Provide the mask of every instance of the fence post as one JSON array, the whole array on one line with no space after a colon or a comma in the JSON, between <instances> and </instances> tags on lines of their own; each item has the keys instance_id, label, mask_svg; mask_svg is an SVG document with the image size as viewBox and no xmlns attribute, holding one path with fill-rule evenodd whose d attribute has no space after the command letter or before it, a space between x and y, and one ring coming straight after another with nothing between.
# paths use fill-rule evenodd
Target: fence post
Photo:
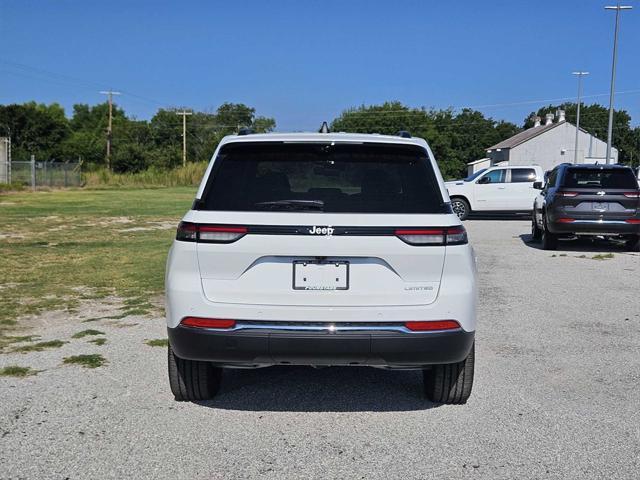
<instances>
[{"instance_id":1,"label":"fence post","mask_svg":"<svg viewBox=\"0 0 640 480\"><path fill-rule=\"evenodd\" d=\"M31 182L32 190L36 190L36 180L35 159L35 154L34 156L32 153L30 162L31 166Z\"/></svg>"},{"instance_id":2,"label":"fence post","mask_svg":"<svg viewBox=\"0 0 640 480\"><path fill-rule=\"evenodd\" d=\"M64 179L64 185L65 189L68 185L67 174L67 163L66 161L63 165Z\"/></svg>"}]
</instances>

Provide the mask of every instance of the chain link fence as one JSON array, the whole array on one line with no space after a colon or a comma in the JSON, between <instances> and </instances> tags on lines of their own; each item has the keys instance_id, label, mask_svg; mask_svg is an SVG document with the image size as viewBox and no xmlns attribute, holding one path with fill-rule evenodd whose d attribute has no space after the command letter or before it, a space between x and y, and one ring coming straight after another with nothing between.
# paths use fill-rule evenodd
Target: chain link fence
<instances>
[{"instance_id":1,"label":"chain link fence","mask_svg":"<svg viewBox=\"0 0 640 480\"><path fill-rule=\"evenodd\" d=\"M72 162L33 161L13 161L7 164L7 183L20 184L34 188L43 187L64 187L81 186L82 182L81 175L81 162Z\"/></svg>"}]
</instances>

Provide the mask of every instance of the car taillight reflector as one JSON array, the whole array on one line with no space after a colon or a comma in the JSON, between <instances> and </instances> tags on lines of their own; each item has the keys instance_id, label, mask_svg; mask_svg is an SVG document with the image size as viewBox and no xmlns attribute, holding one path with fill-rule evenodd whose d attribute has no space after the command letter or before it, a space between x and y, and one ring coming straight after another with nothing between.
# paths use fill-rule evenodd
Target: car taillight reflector
<instances>
[{"instance_id":1,"label":"car taillight reflector","mask_svg":"<svg viewBox=\"0 0 640 480\"><path fill-rule=\"evenodd\" d=\"M557 193L560 194L558 195L565 197L574 197L578 195L578 192L572 192L562 191Z\"/></svg>"},{"instance_id":2,"label":"car taillight reflector","mask_svg":"<svg viewBox=\"0 0 640 480\"><path fill-rule=\"evenodd\" d=\"M204 225L187 222L181 222L178 227L176 237L177 240L185 241L211 243L230 243L239 239L247 233L247 228L243 226Z\"/></svg>"},{"instance_id":3,"label":"car taillight reflector","mask_svg":"<svg viewBox=\"0 0 640 480\"><path fill-rule=\"evenodd\" d=\"M625 220L626 223L635 224L640 224L640 219L629 219Z\"/></svg>"},{"instance_id":4,"label":"car taillight reflector","mask_svg":"<svg viewBox=\"0 0 640 480\"><path fill-rule=\"evenodd\" d=\"M628 198L640 198L640 192L627 192L623 193L623 195Z\"/></svg>"},{"instance_id":5,"label":"car taillight reflector","mask_svg":"<svg viewBox=\"0 0 640 480\"><path fill-rule=\"evenodd\" d=\"M557 218L557 223L571 223L575 221L575 219L569 218L559 218L558 220Z\"/></svg>"},{"instance_id":6,"label":"car taillight reflector","mask_svg":"<svg viewBox=\"0 0 640 480\"><path fill-rule=\"evenodd\" d=\"M219 319L196 317L186 317L181 320L181 325L190 327L199 328L226 329L235 327L236 321L227 319Z\"/></svg>"},{"instance_id":7,"label":"car taillight reflector","mask_svg":"<svg viewBox=\"0 0 640 480\"><path fill-rule=\"evenodd\" d=\"M468 241L466 231L461 225L456 227L444 227L405 229L399 229L395 230L395 235L406 243L417 246L436 245L455 245L466 244Z\"/></svg>"},{"instance_id":8,"label":"car taillight reflector","mask_svg":"<svg viewBox=\"0 0 640 480\"><path fill-rule=\"evenodd\" d=\"M461 328L458 322L454 320L440 320L436 321L413 321L405 322L405 327L412 331L427 331L446 330L450 330L457 329Z\"/></svg>"},{"instance_id":9,"label":"car taillight reflector","mask_svg":"<svg viewBox=\"0 0 640 480\"><path fill-rule=\"evenodd\" d=\"M226 243L236 241L247 233L247 227L225 227L219 226L199 225L199 241L208 241Z\"/></svg>"}]
</instances>

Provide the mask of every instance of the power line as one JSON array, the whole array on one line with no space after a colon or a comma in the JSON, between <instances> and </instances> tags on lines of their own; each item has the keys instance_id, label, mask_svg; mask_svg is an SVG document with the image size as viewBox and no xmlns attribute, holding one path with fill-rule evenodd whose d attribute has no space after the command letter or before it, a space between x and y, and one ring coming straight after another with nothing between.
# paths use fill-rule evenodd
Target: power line
<instances>
[{"instance_id":1,"label":"power line","mask_svg":"<svg viewBox=\"0 0 640 480\"><path fill-rule=\"evenodd\" d=\"M24 71L20 73L8 71L6 73L34 78L38 80L53 81L59 84L82 86L88 89L103 88L103 84L63 74L24 64L3 59L0 59L0 63ZM167 103L152 99L129 91L121 90L121 94L152 104L162 106L167 106ZM48 79L39 78L32 74L48 77ZM23 72L29 72L33 75L26 74Z\"/></svg>"},{"instance_id":2,"label":"power line","mask_svg":"<svg viewBox=\"0 0 640 480\"><path fill-rule=\"evenodd\" d=\"M476 105L456 106L450 106L451 111L469 109L494 108L534 104L542 104L547 103L573 101L576 97L561 97L557 98L520 101L516 102ZM372 111L364 110L366 111L357 110L357 108L344 110L342 113L367 115L386 115L390 113L419 113L423 112L428 113L430 110L424 107L420 108L414 108L407 110L400 109L392 110L386 110ZM640 93L640 89L634 89L632 90L614 92L619 95ZM599 94L583 95L582 98L591 98L604 97L609 95L609 93L601 93ZM375 106L364 108L377 108ZM438 111L447 111L445 109Z\"/></svg>"},{"instance_id":3,"label":"power line","mask_svg":"<svg viewBox=\"0 0 640 480\"><path fill-rule=\"evenodd\" d=\"M99 88L103 86L94 82L63 74L58 73L24 64L3 59L0 59L0 63L20 69L51 77L59 83L71 83L84 86L90 88ZM497 108L554 102L562 102L574 100L573 96L546 99L526 100L520 101L489 104L450 106L455 110ZM353 109L344 110L343 112L356 113L362 115L386 115L393 112L407 113L418 111L429 111L424 107L417 109L413 109L409 111L403 110L367 111L360 111ZM168 107L168 103L149 98L127 90L121 90L121 94L155 105ZM609 92L582 96L582 98L596 98L610 96ZM616 95L620 95L640 93L640 89L634 89L623 91L615 92ZM17 74L17 72L6 72L8 73Z\"/></svg>"}]
</instances>

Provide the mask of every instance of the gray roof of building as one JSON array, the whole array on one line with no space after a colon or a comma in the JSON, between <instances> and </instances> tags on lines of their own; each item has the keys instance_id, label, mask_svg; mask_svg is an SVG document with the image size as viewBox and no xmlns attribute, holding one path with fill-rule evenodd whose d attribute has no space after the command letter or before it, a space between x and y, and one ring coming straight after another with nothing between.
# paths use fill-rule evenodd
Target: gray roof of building
<instances>
[{"instance_id":1,"label":"gray roof of building","mask_svg":"<svg viewBox=\"0 0 640 480\"><path fill-rule=\"evenodd\" d=\"M542 125L537 127L533 127L523 131L491 147L487 150L504 149L512 148L550 130L564 123L564 121L562 122L552 123L548 125Z\"/></svg>"}]
</instances>

